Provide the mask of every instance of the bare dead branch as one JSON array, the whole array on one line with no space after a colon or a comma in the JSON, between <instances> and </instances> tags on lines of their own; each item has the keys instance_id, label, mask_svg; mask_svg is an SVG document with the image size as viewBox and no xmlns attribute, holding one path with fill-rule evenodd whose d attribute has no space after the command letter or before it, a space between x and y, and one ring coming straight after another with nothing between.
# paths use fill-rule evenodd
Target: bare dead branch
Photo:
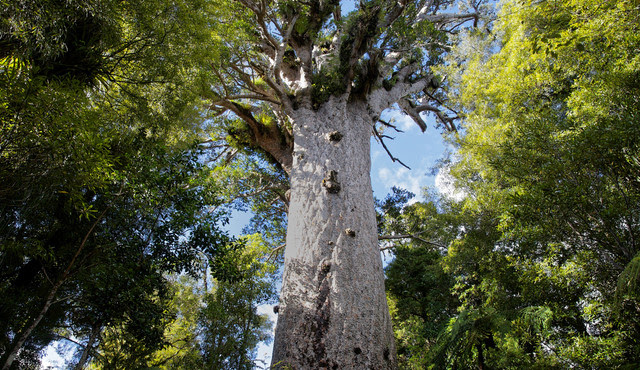
<instances>
[{"instance_id":1,"label":"bare dead branch","mask_svg":"<svg viewBox=\"0 0 640 370\"><path fill-rule=\"evenodd\" d=\"M379 133L375 127L374 126L373 131L374 135L376 136L378 140L381 144L392 161L393 162L397 162L406 168L410 170L411 168L405 164L400 160L396 157L392 155L392 154L386 145L384 141L384 136ZM393 139L392 137L387 136L385 137Z\"/></svg>"},{"instance_id":2,"label":"bare dead branch","mask_svg":"<svg viewBox=\"0 0 640 370\"><path fill-rule=\"evenodd\" d=\"M392 129L398 133L403 133L404 131L397 128L398 127L394 125L389 122L387 122L381 119L379 119L378 122L382 124L386 127L388 127Z\"/></svg>"},{"instance_id":3,"label":"bare dead branch","mask_svg":"<svg viewBox=\"0 0 640 370\"><path fill-rule=\"evenodd\" d=\"M425 93L429 98L431 100L436 102L440 105L444 107L448 110L452 112L457 116L460 116L460 114L454 109L444 102L439 98L428 91L424 91Z\"/></svg>"}]
</instances>

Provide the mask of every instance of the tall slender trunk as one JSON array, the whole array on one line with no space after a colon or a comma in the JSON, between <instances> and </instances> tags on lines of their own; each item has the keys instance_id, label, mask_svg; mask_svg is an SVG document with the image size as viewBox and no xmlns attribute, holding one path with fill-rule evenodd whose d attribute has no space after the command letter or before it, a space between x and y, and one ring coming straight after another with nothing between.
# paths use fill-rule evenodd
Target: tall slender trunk
<instances>
[{"instance_id":1,"label":"tall slender trunk","mask_svg":"<svg viewBox=\"0 0 640 370\"><path fill-rule=\"evenodd\" d=\"M76 370L80 370L84 369L89 359L90 354L93 350L94 344L99 335L102 328L102 324L95 324L92 329L90 336L87 343L84 348L80 359L74 368Z\"/></svg>"},{"instance_id":2,"label":"tall slender trunk","mask_svg":"<svg viewBox=\"0 0 640 370\"><path fill-rule=\"evenodd\" d=\"M370 150L371 122L365 105L336 99L325 104L317 111L299 109L294 120L294 157L291 175L291 191L283 283L272 363L275 368L310 369L395 369L395 351L392 328L386 300L382 264L377 242L377 232L370 176Z\"/></svg>"},{"instance_id":3,"label":"tall slender trunk","mask_svg":"<svg viewBox=\"0 0 640 370\"><path fill-rule=\"evenodd\" d=\"M477 361L478 370L484 370L484 362L485 364L484 357L483 348L481 343L478 343L476 346L478 354Z\"/></svg>"},{"instance_id":4,"label":"tall slender trunk","mask_svg":"<svg viewBox=\"0 0 640 370\"><path fill-rule=\"evenodd\" d=\"M1 370L8 370L11 366L23 345L30 335L40 322L48 311L53 302L58 290L64 281L61 279L54 284L49 293L42 308L38 314L33 320L30 325L21 332L19 334L16 340L13 344L12 349L9 353Z\"/></svg>"}]
</instances>

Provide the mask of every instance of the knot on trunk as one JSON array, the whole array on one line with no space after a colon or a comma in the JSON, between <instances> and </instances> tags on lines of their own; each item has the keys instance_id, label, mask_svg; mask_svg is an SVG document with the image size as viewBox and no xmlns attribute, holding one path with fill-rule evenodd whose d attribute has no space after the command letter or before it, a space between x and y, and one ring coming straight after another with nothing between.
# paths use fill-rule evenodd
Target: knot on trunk
<instances>
[{"instance_id":1,"label":"knot on trunk","mask_svg":"<svg viewBox=\"0 0 640 370\"><path fill-rule=\"evenodd\" d=\"M347 228L346 230L345 228L345 234L351 237L355 237L356 236L356 232L352 229L351 228Z\"/></svg>"},{"instance_id":2,"label":"knot on trunk","mask_svg":"<svg viewBox=\"0 0 640 370\"><path fill-rule=\"evenodd\" d=\"M322 184L327 190L330 193L336 194L337 193L341 190L341 186L337 180L337 172L333 170L332 170L327 173L327 174L325 178L323 179Z\"/></svg>"},{"instance_id":3,"label":"knot on trunk","mask_svg":"<svg viewBox=\"0 0 640 370\"><path fill-rule=\"evenodd\" d=\"M343 138L343 134L341 132L337 131L332 131L328 136L330 141L333 142L339 142Z\"/></svg>"},{"instance_id":4,"label":"knot on trunk","mask_svg":"<svg viewBox=\"0 0 640 370\"><path fill-rule=\"evenodd\" d=\"M331 267L331 262L327 261L324 261L321 266L321 271L326 274L327 273L330 271Z\"/></svg>"}]
</instances>

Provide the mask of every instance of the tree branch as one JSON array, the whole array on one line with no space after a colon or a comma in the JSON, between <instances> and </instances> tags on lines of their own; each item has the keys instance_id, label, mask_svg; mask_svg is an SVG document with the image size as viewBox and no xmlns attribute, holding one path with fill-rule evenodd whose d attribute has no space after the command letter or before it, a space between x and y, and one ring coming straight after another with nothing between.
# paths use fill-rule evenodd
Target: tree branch
<instances>
[{"instance_id":1,"label":"tree branch","mask_svg":"<svg viewBox=\"0 0 640 370\"><path fill-rule=\"evenodd\" d=\"M408 2L407 0L401 0L393 3L393 9L387 10L386 14L387 14L384 20L380 26L383 30L388 27L398 19L405 9Z\"/></svg>"},{"instance_id":2,"label":"tree branch","mask_svg":"<svg viewBox=\"0 0 640 370\"><path fill-rule=\"evenodd\" d=\"M230 95L225 98L228 100L235 100L248 99L267 102L280 105L280 101L271 97L265 95L259 94L238 94L236 95Z\"/></svg>"},{"instance_id":3,"label":"tree branch","mask_svg":"<svg viewBox=\"0 0 640 370\"><path fill-rule=\"evenodd\" d=\"M427 125L421 117L420 112L409 99L403 99L398 100L398 104L403 111L405 113L411 117L414 122L418 125L423 132L425 132L427 128Z\"/></svg>"},{"instance_id":4,"label":"tree branch","mask_svg":"<svg viewBox=\"0 0 640 370\"><path fill-rule=\"evenodd\" d=\"M287 113L292 112L293 110L293 105L290 98L287 95L287 88L281 84L282 81L280 76L272 76L268 73L259 65L253 62L249 62L249 67L260 75L260 77L264 79L268 86L275 92L277 96L284 108Z\"/></svg>"},{"instance_id":5,"label":"tree branch","mask_svg":"<svg viewBox=\"0 0 640 370\"><path fill-rule=\"evenodd\" d=\"M382 145L388 155L392 161L393 162L397 162L406 168L410 170L411 168L409 167L396 157L392 155L390 151L386 145L384 141L384 137L391 138L388 136L384 136L379 133L375 127L374 126L373 131L374 135L376 136L378 140ZM382 120L381 123L385 124Z\"/></svg>"},{"instance_id":6,"label":"tree branch","mask_svg":"<svg viewBox=\"0 0 640 370\"><path fill-rule=\"evenodd\" d=\"M278 252L286 247L286 244L281 244L281 245L277 247L272 249L268 257L267 258L267 262L270 261L273 256L277 255Z\"/></svg>"},{"instance_id":7,"label":"tree branch","mask_svg":"<svg viewBox=\"0 0 640 370\"><path fill-rule=\"evenodd\" d=\"M457 131L454 121L460 117L457 115L451 117L446 114L443 110L435 106L428 104L424 103L420 105L413 108L415 112L419 113L424 111L428 111L434 113L436 117L444 126L448 131L453 132Z\"/></svg>"},{"instance_id":8,"label":"tree branch","mask_svg":"<svg viewBox=\"0 0 640 370\"><path fill-rule=\"evenodd\" d=\"M418 23L422 21L426 21L431 22L439 26L443 26L450 23L459 21L463 21L476 20L479 18L479 14L475 12L471 13L462 13L458 14L454 13L450 13L430 14L426 6L425 5L415 17L414 24Z\"/></svg>"},{"instance_id":9,"label":"tree branch","mask_svg":"<svg viewBox=\"0 0 640 370\"><path fill-rule=\"evenodd\" d=\"M388 90L381 88L372 91L369 97L369 104L374 111L381 112L400 100L405 97L422 91L429 86L433 77L431 74L421 77L416 80L411 79L410 77L417 69L417 65L411 64L404 67L394 74L393 77L397 82Z\"/></svg>"},{"instance_id":10,"label":"tree branch","mask_svg":"<svg viewBox=\"0 0 640 370\"><path fill-rule=\"evenodd\" d=\"M435 246L442 249L446 249L447 247L440 243L431 241L424 239L419 236L422 233L418 233L414 234L390 235L382 235L378 237L378 240L391 240L410 239L414 239L430 245ZM381 251L384 250L395 248L393 245L389 247L385 247L380 249Z\"/></svg>"},{"instance_id":11,"label":"tree branch","mask_svg":"<svg viewBox=\"0 0 640 370\"><path fill-rule=\"evenodd\" d=\"M289 22L290 22L287 26L285 33L282 35L283 39L281 43L276 46L276 53L274 57L272 69L272 74L276 79L276 81L281 81L284 76L282 69L282 65L287 45L289 44L290 38L294 28L295 24L299 17L297 13Z\"/></svg>"}]
</instances>

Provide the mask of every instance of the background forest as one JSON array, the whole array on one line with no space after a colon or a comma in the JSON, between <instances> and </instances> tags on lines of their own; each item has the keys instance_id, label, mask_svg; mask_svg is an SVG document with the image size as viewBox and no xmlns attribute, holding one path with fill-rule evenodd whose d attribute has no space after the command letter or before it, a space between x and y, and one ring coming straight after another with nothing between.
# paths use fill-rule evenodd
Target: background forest
<instances>
[{"instance_id":1,"label":"background forest","mask_svg":"<svg viewBox=\"0 0 640 370\"><path fill-rule=\"evenodd\" d=\"M0 361L3 370L39 368L43 349L53 342L67 343L68 367L118 369L145 368L243 369L269 366L254 362L258 343L270 340L272 323L256 307L274 301L286 226L288 177L262 150L248 144L237 122L221 119L209 106L217 78L213 65L226 58L238 25L230 17L233 7L226 1L3 0L0 27ZM380 247L394 259L385 267L387 294L393 320L400 368L413 369L634 369L640 367L640 38L640 6L636 0L505 0L484 5L484 21L459 33L436 28L440 64L432 67L440 82L441 101L455 116L456 130L444 135L455 150L443 158L438 169L451 184L449 194L427 189L421 198L399 188L377 204ZM254 216L243 237L232 237L223 230L233 209L250 210ZM463 7L462 3L442 1L442 7Z\"/></svg>"}]
</instances>

